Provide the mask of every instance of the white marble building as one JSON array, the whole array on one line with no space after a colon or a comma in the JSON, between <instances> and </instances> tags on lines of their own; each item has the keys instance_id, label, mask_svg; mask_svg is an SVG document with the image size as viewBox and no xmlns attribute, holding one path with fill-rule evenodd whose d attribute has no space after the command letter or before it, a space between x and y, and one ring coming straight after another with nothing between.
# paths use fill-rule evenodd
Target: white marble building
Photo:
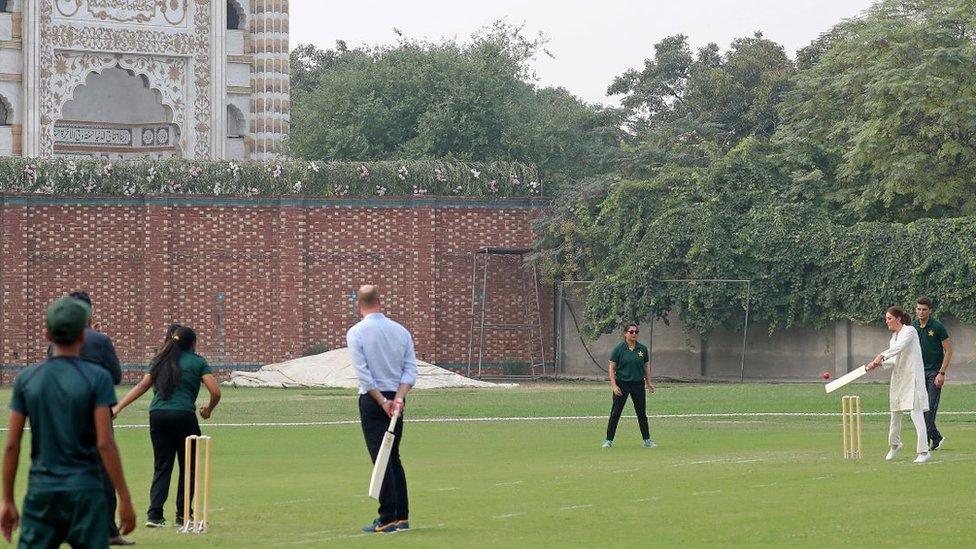
<instances>
[{"instance_id":1,"label":"white marble building","mask_svg":"<svg viewBox=\"0 0 976 549\"><path fill-rule=\"evenodd\" d=\"M266 159L280 154L289 119L288 42L288 0L0 0L0 155L98 157L112 159L150 156L159 158L175 156L202 159Z\"/></svg>"}]
</instances>

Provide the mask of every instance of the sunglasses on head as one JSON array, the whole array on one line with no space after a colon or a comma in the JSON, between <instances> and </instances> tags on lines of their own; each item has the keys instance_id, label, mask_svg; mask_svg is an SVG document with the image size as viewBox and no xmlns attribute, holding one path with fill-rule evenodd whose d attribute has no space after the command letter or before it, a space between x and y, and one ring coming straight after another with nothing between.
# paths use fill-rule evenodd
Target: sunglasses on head
<instances>
[{"instance_id":1,"label":"sunglasses on head","mask_svg":"<svg viewBox=\"0 0 976 549\"><path fill-rule=\"evenodd\" d=\"M634 329L627 330L627 333L634 334L638 334L639 332L640 331L635 329Z\"/></svg>"}]
</instances>

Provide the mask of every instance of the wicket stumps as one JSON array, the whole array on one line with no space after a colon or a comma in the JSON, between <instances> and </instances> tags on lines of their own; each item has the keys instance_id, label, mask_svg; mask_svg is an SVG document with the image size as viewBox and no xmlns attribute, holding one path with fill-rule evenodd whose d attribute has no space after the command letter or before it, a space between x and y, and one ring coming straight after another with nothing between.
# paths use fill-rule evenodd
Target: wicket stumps
<instances>
[{"instance_id":1,"label":"wicket stumps","mask_svg":"<svg viewBox=\"0 0 976 549\"><path fill-rule=\"evenodd\" d=\"M185 440L184 483L184 524L179 531L183 533L205 533L209 527L208 519L210 484L210 469L212 440L210 436L202 436L190 435ZM202 467L202 506L200 505L201 479L201 463Z\"/></svg>"},{"instance_id":2,"label":"wicket stumps","mask_svg":"<svg viewBox=\"0 0 976 549\"><path fill-rule=\"evenodd\" d=\"M858 459L862 457L861 446L861 405L859 396L844 396L842 400L842 415L843 447L845 459Z\"/></svg>"}]
</instances>

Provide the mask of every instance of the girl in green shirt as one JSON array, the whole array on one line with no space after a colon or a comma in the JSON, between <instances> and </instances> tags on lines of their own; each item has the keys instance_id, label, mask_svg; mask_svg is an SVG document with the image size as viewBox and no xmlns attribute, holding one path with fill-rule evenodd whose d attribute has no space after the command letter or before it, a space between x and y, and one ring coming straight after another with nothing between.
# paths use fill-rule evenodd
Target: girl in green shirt
<instances>
[{"instance_id":1,"label":"girl in green shirt","mask_svg":"<svg viewBox=\"0 0 976 549\"><path fill-rule=\"evenodd\" d=\"M649 359L649 349L636 340L640 329L635 323L625 325L624 340L613 349L610 359L608 373L613 396L613 401L607 429L607 435L602 447L608 448L612 446L619 420L628 397L632 400L643 440L644 446L650 448L656 445L650 437L646 409L645 384L649 392L653 393L655 389L651 379L651 365Z\"/></svg>"},{"instance_id":2,"label":"girl in green shirt","mask_svg":"<svg viewBox=\"0 0 976 549\"><path fill-rule=\"evenodd\" d=\"M196 334L192 329L174 324L168 332L164 346L151 363L149 372L122 400L112 411L115 416L153 387L154 396L150 406L150 433L154 455L154 473L150 490L150 503L146 527L161 527L166 525L163 513L163 507L168 495L174 461L178 459L179 471L176 504L176 521L178 526L191 517L184 512L184 481L184 445L186 437L201 434L196 415L195 403L202 383L210 394L209 404L199 409L200 417L208 420L220 399L220 389L206 360L195 353Z\"/></svg>"}]
</instances>

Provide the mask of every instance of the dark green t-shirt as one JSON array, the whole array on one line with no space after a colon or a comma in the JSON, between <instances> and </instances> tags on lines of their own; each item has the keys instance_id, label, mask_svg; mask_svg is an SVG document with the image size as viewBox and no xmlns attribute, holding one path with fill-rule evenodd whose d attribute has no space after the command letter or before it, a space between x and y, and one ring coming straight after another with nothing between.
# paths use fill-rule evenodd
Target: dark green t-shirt
<instances>
[{"instance_id":1,"label":"dark green t-shirt","mask_svg":"<svg viewBox=\"0 0 976 549\"><path fill-rule=\"evenodd\" d=\"M936 371L940 369L944 356L944 350L942 346L942 342L949 338L947 331L942 323L930 317L925 327L921 327L918 319L913 321L913 326L917 329L922 352L924 367L926 371Z\"/></svg>"},{"instance_id":2,"label":"dark green t-shirt","mask_svg":"<svg viewBox=\"0 0 976 549\"><path fill-rule=\"evenodd\" d=\"M150 405L149 411L166 410L171 410L195 412L195 404L203 376L213 372L204 358L194 353L183 351L180 356L179 363L181 371L179 383L176 389L169 399L164 400L159 392L155 391L154 397Z\"/></svg>"},{"instance_id":3,"label":"dark green t-shirt","mask_svg":"<svg viewBox=\"0 0 976 549\"><path fill-rule=\"evenodd\" d=\"M649 361L649 353L647 347L637 341L633 350L630 349L626 341L621 341L613 350L611 354L610 360L616 364L616 381L639 382L644 381L645 375L644 365Z\"/></svg>"},{"instance_id":4,"label":"dark green t-shirt","mask_svg":"<svg viewBox=\"0 0 976 549\"><path fill-rule=\"evenodd\" d=\"M110 407L117 403L111 377L107 371L99 365L77 358L65 358L57 357L27 368L16 378L10 405L11 410L26 415L31 428L31 464L27 491L33 493L44 492L101 489L101 458L98 451L94 415L95 408L105 406Z\"/></svg>"}]
</instances>

